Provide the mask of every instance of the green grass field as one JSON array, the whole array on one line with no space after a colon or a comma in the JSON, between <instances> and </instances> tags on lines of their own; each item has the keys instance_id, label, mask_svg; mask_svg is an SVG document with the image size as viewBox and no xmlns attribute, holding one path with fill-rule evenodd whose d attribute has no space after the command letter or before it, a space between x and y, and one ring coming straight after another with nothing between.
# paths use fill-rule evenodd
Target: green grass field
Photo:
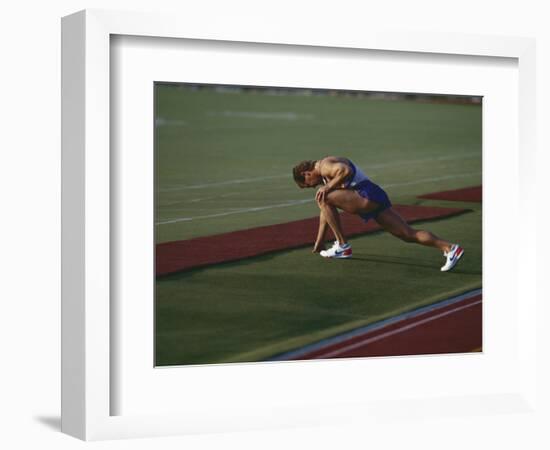
<instances>
[{"instance_id":1,"label":"green grass field","mask_svg":"<svg viewBox=\"0 0 550 450\"><path fill-rule=\"evenodd\" d=\"M465 246L467 254L452 273L438 272L444 258L436 250L404 243L382 232L353 239L354 259L326 261L305 248L177 274L156 280L156 365L172 365L256 361L377 320L481 286L481 204L418 200L420 194L481 184L481 106L343 97L337 96L225 92L168 85L156 85L156 240L160 243L291 221L318 215L318 208L313 200L314 190L299 190L293 182L291 169L298 161L332 155L349 157L389 193L393 203L472 208L471 212L456 217L417 225Z\"/></svg>"}]
</instances>

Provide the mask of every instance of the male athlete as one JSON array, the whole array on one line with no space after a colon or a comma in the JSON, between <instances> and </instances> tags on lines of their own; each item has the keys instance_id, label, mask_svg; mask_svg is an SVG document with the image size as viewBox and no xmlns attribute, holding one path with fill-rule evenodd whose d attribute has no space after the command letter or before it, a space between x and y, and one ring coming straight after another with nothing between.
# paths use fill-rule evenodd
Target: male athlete
<instances>
[{"instance_id":1,"label":"male athlete","mask_svg":"<svg viewBox=\"0 0 550 450\"><path fill-rule=\"evenodd\" d=\"M322 185L317 191L315 197L320 209L320 221L318 233L313 252L319 252L322 257L331 258L351 258L352 250L343 232L339 216L338 209L361 216L365 222L372 218L385 230L406 242L416 243L436 248L442 251L446 259L446 263L441 267L441 271L448 271L452 269L463 255L464 251L460 246L441 239L428 231L413 229L393 208L386 192L372 181L348 159L330 156L316 161L303 161L293 168L294 179L300 188L313 188ZM331 228L336 238L334 245L328 250L324 249L325 234L327 230L327 224Z\"/></svg>"}]
</instances>

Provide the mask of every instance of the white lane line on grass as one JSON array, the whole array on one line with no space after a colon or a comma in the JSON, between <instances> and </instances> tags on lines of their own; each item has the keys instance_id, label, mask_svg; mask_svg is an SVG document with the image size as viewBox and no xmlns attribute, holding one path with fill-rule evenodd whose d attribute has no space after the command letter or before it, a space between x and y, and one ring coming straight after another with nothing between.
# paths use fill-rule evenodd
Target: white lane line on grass
<instances>
[{"instance_id":1,"label":"white lane line on grass","mask_svg":"<svg viewBox=\"0 0 550 450\"><path fill-rule=\"evenodd\" d=\"M198 189L239 184L259 182L272 179L291 178L290 170L288 173L276 175L249 178L245 178L200 184L176 186L159 189L159 192L170 192L191 189ZM445 161L465 159L476 157L480 157L480 153L470 153L448 156L437 157L409 160L401 160L384 163L365 165L358 164L359 167L367 167L367 172L371 169L377 169L381 168L403 166L428 162L439 161Z\"/></svg>"},{"instance_id":2,"label":"white lane line on grass","mask_svg":"<svg viewBox=\"0 0 550 450\"><path fill-rule=\"evenodd\" d=\"M271 179L282 178L290 178L291 174L287 174L283 175L278 175L249 178L238 179L222 181L223 182L216 182L193 185L175 187L159 189L159 192L168 192L185 190L190 189L197 189L213 187L226 186L230 185L248 183L252 183L258 181L263 181Z\"/></svg>"},{"instance_id":3,"label":"white lane line on grass","mask_svg":"<svg viewBox=\"0 0 550 450\"><path fill-rule=\"evenodd\" d=\"M482 172L469 172L465 173L443 176L439 177L429 178L400 183L380 183L380 186L385 189L392 187L408 186L418 184L426 183L435 181L450 180L450 179L465 178L472 176L477 176L482 174Z\"/></svg>"},{"instance_id":4,"label":"white lane line on grass","mask_svg":"<svg viewBox=\"0 0 550 450\"><path fill-rule=\"evenodd\" d=\"M155 124L157 126L184 126L188 124L185 120L168 119L160 117L156 119Z\"/></svg>"},{"instance_id":5,"label":"white lane line on grass","mask_svg":"<svg viewBox=\"0 0 550 450\"><path fill-rule=\"evenodd\" d=\"M258 207L238 209L215 214L176 218L158 222L155 225L162 225L183 222L187 222L195 220L214 218L237 214L260 211L277 208L288 207L299 205L314 201L313 197L312 199L308 199L296 200L288 202L268 205ZM402 186L406 186L428 182L460 178L481 174L481 172L471 172L473 173L458 174L432 178L427 179L417 180L411 182L388 184L384 185L383 188Z\"/></svg>"},{"instance_id":6,"label":"white lane line on grass","mask_svg":"<svg viewBox=\"0 0 550 450\"><path fill-rule=\"evenodd\" d=\"M229 193L224 194L217 196L213 196L198 198L189 199L188 202L191 203L195 203L203 201L213 200L214 199L225 198L241 194L238 192L231 192ZM183 203L187 200L184 200L179 202L179 203Z\"/></svg>"},{"instance_id":7,"label":"white lane line on grass","mask_svg":"<svg viewBox=\"0 0 550 450\"><path fill-rule=\"evenodd\" d=\"M481 172L468 172L470 173L457 174L431 178L424 179L401 183L385 184L381 186L384 188L402 186L407 186L411 185L420 184L427 182L439 181L452 179L461 178L477 175L481 175Z\"/></svg>"},{"instance_id":8,"label":"white lane line on grass","mask_svg":"<svg viewBox=\"0 0 550 450\"><path fill-rule=\"evenodd\" d=\"M217 199L229 197L239 195L241 194L238 192L232 192L220 195L188 199L186 198L168 202L164 201L158 205L161 208L168 208L175 205L180 205L184 203L195 203L203 201L213 200Z\"/></svg>"},{"instance_id":9,"label":"white lane line on grass","mask_svg":"<svg viewBox=\"0 0 550 450\"><path fill-rule=\"evenodd\" d=\"M426 158L411 160L403 160L384 163L365 165L369 171L373 169L398 167L416 164L425 163L430 163L436 161L450 161L466 159L477 158L481 158L481 152L470 152L457 155L443 156Z\"/></svg>"},{"instance_id":10,"label":"white lane line on grass","mask_svg":"<svg viewBox=\"0 0 550 450\"><path fill-rule=\"evenodd\" d=\"M219 116L228 117L260 119L281 120L287 120L291 121L300 120L311 120L316 117L312 114L303 114L292 112L268 112L246 111L235 111L225 110L227 111L215 112L211 112L207 115L214 116Z\"/></svg>"},{"instance_id":11,"label":"white lane line on grass","mask_svg":"<svg viewBox=\"0 0 550 450\"><path fill-rule=\"evenodd\" d=\"M157 225L161 225L170 224L181 222L187 222L200 219L204 219L221 217L230 215L261 211L270 209L286 207L293 206L313 201L310 199L306 200L297 200L289 202L277 204L268 205L260 207L249 208L232 211L228 211L221 213L200 216L177 218L164 221L160 222L157 222Z\"/></svg>"},{"instance_id":12,"label":"white lane line on grass","mask_svg":"<svg viewBox=\"0 0 550 450\"><path fill-rule=\"evenodd\" d=\"M448 315L471 307L482 303L482 300L452 309L436 315L396 329L355 343L334 351L325 353L315 357L317 359L326 358L330 358L354 349L383 339L401 332L403 332Z\"/></svg>"}]
</instances>

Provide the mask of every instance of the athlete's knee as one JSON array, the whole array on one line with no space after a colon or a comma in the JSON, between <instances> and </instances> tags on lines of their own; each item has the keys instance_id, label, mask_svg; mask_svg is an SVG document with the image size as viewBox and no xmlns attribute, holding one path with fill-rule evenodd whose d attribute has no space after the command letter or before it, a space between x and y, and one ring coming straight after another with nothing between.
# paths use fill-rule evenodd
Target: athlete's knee
<instances>
[{"instance_id":1,"label":"athlete's knee","mask_svg":"<svg viewBox=\"0 0 550 450\"><path fill-rule=\"evenodd\" d=\"M325 194L324 199L322 204L325 206L330 206L334 205L334 196L333 192L328 192L330 193Z\"/></svg>"},{"instance_id":2,"label":"athlete's knee","mask_svg":"<svg viewBox=\"0 0 550 450\"><path fill-rule=\"evenodd\" d=\"M321 209L333 206L335 206L334 196L333 196L331 192L330 192L326 194L325 195L323 200L317 200L317 204L319 207Z\"/></svg>"}]
</instances>

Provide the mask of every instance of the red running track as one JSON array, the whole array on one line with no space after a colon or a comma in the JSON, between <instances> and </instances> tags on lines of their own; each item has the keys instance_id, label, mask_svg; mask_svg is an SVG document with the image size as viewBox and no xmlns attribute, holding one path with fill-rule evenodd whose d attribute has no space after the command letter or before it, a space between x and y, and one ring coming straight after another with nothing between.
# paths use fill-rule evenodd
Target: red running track
<instances>
[{"instance_id":1,"label":"red running track","mask_svg":"<svg viewBox=\"0 0 550 450\"><path fill-rule=\"evenodd\" d=\"M452 353L461 353L481 350L482 343L482 293L475 293L453 303L440 307L435 306L422 313L400 320L394 320L385 326L369 328L363 333L356 333L348 339L331 338L326 345L316 347L310 351L299 351L277 357L276 360L293 360L388 356Z\"/></svg>"},{"instance_id":2,"label":"red running track","mask_svg":"<svg viewBox=\"0 0 550 450\"><path fill-rule=\"evenodd\" d=\"M317 217L274 225L254 228L216 235L185 240L156 244L156 276L163 276L178 272L216 264L240 260L278 251L291 249L313 244L317 231L319 217ZM438 219L457 215L469 211L465 209L421 206L394 205L394 209L402 215L406 221L411 223L421 220ZM381 227L373 221L366 223L356 215L342 213L341 218L343 227L348 237L379 231Z\"/></svg>"},{"instance_id":3,"label":"red running track","mask_svg":"<svg viewBox=\"0 0 550 450\"><path fill-rule=\"evenodd\" d=\"M474 187L465 188L454 190L444 191L425 194L417 197L419 198L428 199L444 200L451 201L473 202L482 203L482 186L476 186Z\"/></svg>"}]
</instances>

